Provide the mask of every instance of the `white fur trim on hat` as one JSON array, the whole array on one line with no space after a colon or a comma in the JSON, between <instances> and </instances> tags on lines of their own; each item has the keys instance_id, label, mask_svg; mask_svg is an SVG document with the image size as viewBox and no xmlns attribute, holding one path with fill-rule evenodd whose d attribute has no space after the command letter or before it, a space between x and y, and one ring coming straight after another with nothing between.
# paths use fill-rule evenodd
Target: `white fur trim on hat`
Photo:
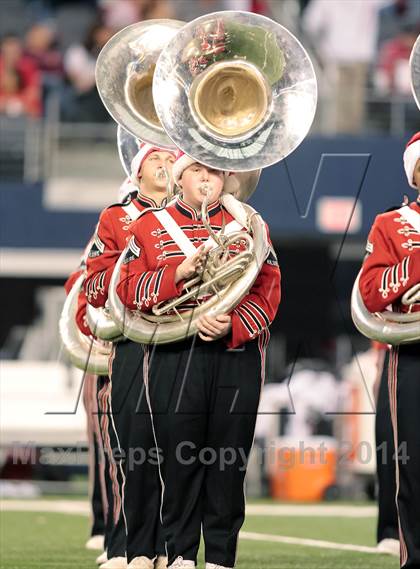
<instances>
[{"instance_id":1,"label":"white fur trim on hat","mask_svg":"<svg viewBox=\"0 0 420 569\"><path fill-rule=\"evenodd\" d=\"M154 147L147 143L143 143L137 153L132 160L131 165L131 180L134 184L138 184L138 174L141 168L143 162L147 155L152 151Z\"/></svg>"},{"instance_id":2,"label":"white fur trim on hat","mask_svg":"<svg viewBox=\"0 0 420 569\"><path fill-rule=\"evenodd\" d=\"M185 154L182 154L175 162L173 166L172 172L173 180L178 186L182 176L183 171L191 165L197 161Z\"/></svg>"},{"instance_id":3,"label":"white fur trim on hat","mask_svg":"<svg viewBox=\"0 0 420 569\"><path fill-rule=\"evenodd\" d=\"M146 143L142 143L138 152L134 157L131 163L131 174L130 178L133 184L137 186L139 182L138 175L143 163L147 156L153 152L167 152L173 154L175 158L175 151L167 149L161 148L157 146Z\"/></svg>"},{"instance_id":4,"label":"white fur trim on hat","mask_svg":"<svg viewBox=\"0 0 420 569\"><path fill-rule=\"evenodd\" d=\"M417 162L420 158L420 140L416 140L407 147L404 153L403 159L404 163L404 168L407 176L408 184L412 187L416 189L420 189L415 185L413 180L415 167Z\"/></svg>"},{"instance_id":5,"label":"white fur trim on hat","mask_svg":"<svg viewBox=\"0 0 420 569\"><path fill-rule=\"evenodd\" d=\"M173 166L172 172L173 180L179 187L179 183L182 177L184 170L190 166L195 163L201 163L196 160L185 154L183 154L178 157ZM229 172L223 171L225 178L229 175Z\"/></svg>"}]
</instances>

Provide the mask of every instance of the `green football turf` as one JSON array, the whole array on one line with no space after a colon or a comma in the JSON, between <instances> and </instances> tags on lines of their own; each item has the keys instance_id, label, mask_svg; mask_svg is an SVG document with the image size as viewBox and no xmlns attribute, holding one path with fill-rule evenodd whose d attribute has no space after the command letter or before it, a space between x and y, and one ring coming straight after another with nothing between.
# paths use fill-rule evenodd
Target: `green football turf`
<instances>
[{"instance_id":1,"label":"green football turf","mask_svg":"<svg viewBox=\"0 0 420 569\"><path fill-rule=\"evenodd\" d=\"M1 555L0 568L5 569L57 569L61 568L94 569L96 553L87 551L84 547L88 530L88 518L83 516L49 513L19 512L1 512L0 517ZM364 569L397 569L399 565L397 559L388 556L330 550L265 542L252 542L241 540L238 553L238 569L352 569L357 566ZM291 517L287 519L273 517L249 516L243 529L247 531L311 538L364 545L373 545L375 519L368 519ZM202 556L199 567L204 567Z\"/></svg>"}]
</instances>

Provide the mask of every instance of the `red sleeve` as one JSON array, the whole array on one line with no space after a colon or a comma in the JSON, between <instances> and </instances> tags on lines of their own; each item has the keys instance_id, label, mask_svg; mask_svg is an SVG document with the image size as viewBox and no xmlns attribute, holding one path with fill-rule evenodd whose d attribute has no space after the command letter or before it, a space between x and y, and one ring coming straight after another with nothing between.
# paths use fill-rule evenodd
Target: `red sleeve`
<instances>
[{"instance_id":1,"label":"red sleeve","mask_svg":"<svg viewBox=\"0 0 420 569\"><path fill-rule=\"evenodd\" d=\"M70 291L78 278L82 274L83 270L82 268L78 268L77 270L71 273L69 277L66 281L64 285L64 288L67 296L70 292Z\"/></svg>"},{"instance_id":2,"label":"red sleeve","mask_svg":"<svg viewBox=\"0 0 420 569\"><path fill-rule=\"evenodd\" d=\"M83 290L79 293L78 302L78 306L76 314L76 323L80 331L84 334L89 336L91 333L90 329L88 326L86 318L86 307L87 301L86 296ZM74 285L76 281L83 272L83 268L80 268L71 274L64 285L65 289L67 296Z\"/></svg>"},{"instance_id":3,"label":"red sleeve","mask_svg":"<svg viewBox=\"0 0 420 569\"><path fill-rule=\"evenodd\" d=\"M401 296L414 285L420 282L420 249L415 250L412 254L403 258L400 262L396 263L392 255L391 241L386 237L383 219L377 217L368 238L367 250L369 255L364 261L359 283L360 292L367 309L371 312L381 312L390 304L396 303Z\"/></svg>"},{"instance_id":4,"label":"red sleeve","mask_svg":"<svg viewBox=\"0 0 420 569\"><path fill-rule=\"evenodd\" d=\"M152 307L157 303L175 298L181 295L183 284L183 280L175 285L175 276L177 265L164 265L154 270L150 270L146 252L140 231L136 230L137 222L132 227L133 237L131 238L124 262L121 269L120 281L117 287L117 293L124 305L133 310L136 309L146 312L151 311Z\"/></svg>"},{"instance_id":5,"label":"red sleeve","mask_svg":"<svg viewBox=\"0 0 420 569\"><path fill-rule=\"evenodd\" d=\"M114 267L122 251L119 248L115 235L110 210L104 210L101 215L99 222L88 253L86 257L86 267L87 275L84 284L84 289L89 303L98 308L105 305L108 295L108 289Z\"/></svg>"},{"instance_id":6,"label":"red sleeve","mask_svg":"<svg viewBox=\"0 0 420 569\"><path fill-rule=\"evenodd\" d=\"M76 323L80 331L87 336L91 336L92 334L87 322L86 315L87 299L85 294L83 290L79 293L78 302L78 306L76 314Z\"/></svg>"},{"instance_id":7,"label":"red sleeve","mask_svg":"<svg viewBox=\"0 0 420 569\"><path fill-rule=\"evenodd\" d=\"M235 308L231 313L232 323L231 335L226 338L229 348L235 348L255 338L270 326L277 312L280 303L281 291L280 284L281 278L280 271L274 250L271 245L270 252L255 282L250 291Z\"/></svg>"}]
</instances>

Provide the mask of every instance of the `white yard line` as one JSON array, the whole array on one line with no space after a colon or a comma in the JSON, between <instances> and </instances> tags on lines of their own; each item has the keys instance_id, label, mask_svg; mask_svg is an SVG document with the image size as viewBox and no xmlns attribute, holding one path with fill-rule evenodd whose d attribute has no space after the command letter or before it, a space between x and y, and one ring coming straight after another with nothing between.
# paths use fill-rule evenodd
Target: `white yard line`
<instances>
[{"instance_id":1,"label":"white yard line","mask_svg":"<svg viewBox=\"0 0 420 569\"><path fill-rule=\"evenodd\" d=\"M299 505L249 505L247 509L247 515L257 515L280 516L284 515L305 516L333 516L354 517L366 517L375 515L376 508L372 507L347 506ZM88 501L74 500L62 500L56 501L27 499L29 500L0 500L0 511L24 511L60 513L86 516L90 514L90 507ZM320 540L283 536L253 532L240 532L240 538L244 540L269 542L312 547L336 550L340 550L379 554L377 548L350 544L345 544ZM361 515L357 516L358 511Z\"/></svg>"},{"instance_id":2,"label":"white yard line","mask_svg":"<svg viewBox=\"0 0 420 569\"><path fill-rule=\"evenodd\" d=\"M240 539L255 541L265 541L278 543L313 547L327 549L360 552L372 554L379 554L378 550L374 547L362 546L350 544L344 544L320 540L283 536L279 536L270 534L266 534L251 532L240 532Z\"/></svg>"},{"instance_id":3,"label":"white yard line","mask_svg":"<svg viewBox=\"0 0 420 569\"><path fill-rule=\"evenodd\" d=\"M374 517L377 516L377 506L367 506L337 505L313 504L294 504L262 505L254 504L246 506L246 514L251 516L255 515L266 516L288 516L323 517L335 517L358 518Z\"/></svg>"}]
</instances>

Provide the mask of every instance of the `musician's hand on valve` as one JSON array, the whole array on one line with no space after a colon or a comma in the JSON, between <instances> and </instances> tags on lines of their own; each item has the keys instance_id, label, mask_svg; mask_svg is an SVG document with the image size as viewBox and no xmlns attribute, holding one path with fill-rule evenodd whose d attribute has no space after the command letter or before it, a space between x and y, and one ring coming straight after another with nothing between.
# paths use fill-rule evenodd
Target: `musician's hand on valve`
<instances>
[{"instance_id":1,"label":"musician's hand on valve","mask_svg":"<svg viewBox=\"0 0 420 569\"><path fill-rule=\"evenodd\" d=\"M202 340L210 342L221 338L227 335L231 329L231 317L227 314L221 314L215 318L204 315L200 316L197 322L197 327L199 332L199 336Z\"/></svg>"},{"instance_id":2,"label":"musician's hand on valve","mask_svg":"<svg viewBox=\"0 0 420 569\"><path fill-rule=\"evenodd\" d=\"M177 267L175 275L175 282L178 283L179 281L187 279L191 277L195 274L201 272L204 267L207 255L209 248L203 244L198 248L196 253L192 256L186 259Z\"/></svg>"}]
</instances>

